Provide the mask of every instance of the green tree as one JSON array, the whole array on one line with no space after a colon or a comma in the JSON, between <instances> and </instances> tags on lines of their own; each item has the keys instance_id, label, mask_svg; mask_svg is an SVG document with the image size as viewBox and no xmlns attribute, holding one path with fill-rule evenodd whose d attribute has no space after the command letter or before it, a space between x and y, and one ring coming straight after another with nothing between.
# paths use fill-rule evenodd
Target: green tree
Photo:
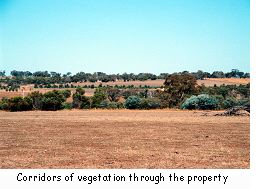
<instances>
[{"instance_id":1,"label":"green tree","mask_svg":"<svg viewBox=\"0 0 258 189\"><path fill-rule=\"evenodd\" d=\"M168 98L169 103L169 107L178 106L180 102L184 99L186 95L196 94L197 92L197 83L196 79L193 75L187 74L173 74L169 76L168 76L165 81L164 84L165 88L165 92L169 94L170 96L169 100Z\"/></svg>"},{"instance_id":2,"label":"green tree","mask_svg":"<svg viewBox=\"0 0 258 189\"><path fill-rule=\"evenodd\" d=\"M125 107L128 109L139 109L141 104L141 98L140 98L136 96L130 96L126 99L125 103Z\"/></svg>"},{"instance_id":3,"label":"green tree","mask_svg":"<svg viewBox=\"0 0 258 189\"><path fill-rule=\"evenodd\" d=\"M31 93L27 96L32 99L32 106L34 110L41 110L43 105L43 101L42 103L43 98L43 94L41 93L38 92L40 91L35 91Z\"/></svg>"},{"instance_id":4,"label":"green tree","mask_svg":"<svg viewBox=\"0 0 258 189\"><path fill-rule=\"evenodd\" d=\"M8 107L10 111L23 111L32 110L32 99L28 97L23 98L21 97L13 97L8 100Z\"/></svg>"},{"instance_id":5,"label":"green tree","mask_svg":"<svg viewBox=\"0 0 258 189\"><path fill-rule=\"evenodd\" d=\"M58 91L57 90L53 90L53 91L48 92L43 95L42 104L42 108L43 110L47 110L54 111L59 110L63 108L62 103L66 101L66 99L63 94L62 94Z\"/></svg>"},{"instance_id":6,"label":"green tree","mask_svg":"<svg viewBox=\"0 0 258 189\"><path fill-rule=\"evenodd\" d=\"M99 88L97 88L94 93L94 96L92 98L92 108L97 108L99 107L101 102L107 99L107 96L104 90L105 89Z\"/></svg>"}]
</instances>

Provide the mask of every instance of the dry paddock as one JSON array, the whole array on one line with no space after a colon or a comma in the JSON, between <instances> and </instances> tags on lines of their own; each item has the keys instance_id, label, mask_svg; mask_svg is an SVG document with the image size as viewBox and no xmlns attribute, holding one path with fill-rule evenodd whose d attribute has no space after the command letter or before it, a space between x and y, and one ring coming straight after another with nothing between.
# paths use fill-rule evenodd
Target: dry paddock
<instances>
[{"instance_id":1,"label":"dry paddock","mask_svg":"<svg viewBox=\"0 0 258 189\"><path fill-rule=\"evenodd\" d=\"M212 116L213 112L208 112L208 116L203 116L202 112L191 111L163 110L144 111L114 110L95 110L85 111L73 110L71 111L43 112L39 111L23 112L6 112L0 111L0 164L1 168L249 168L250 164L250 138L249 140L250 122L249 117L224 117Z\"/></svg>"}]
</instances>

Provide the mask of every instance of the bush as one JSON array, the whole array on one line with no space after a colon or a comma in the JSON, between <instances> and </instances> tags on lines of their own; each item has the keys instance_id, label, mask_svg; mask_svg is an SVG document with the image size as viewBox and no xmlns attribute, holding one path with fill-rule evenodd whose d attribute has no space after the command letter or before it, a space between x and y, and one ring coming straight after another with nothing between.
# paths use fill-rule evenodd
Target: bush
<instances>
[{"instance_id":1,"label":"bush","mask_svg":"<svg viewBox=\"0 0 258 189\"><path fill-rule=\"evenodd\" d=\"M210 110L217 109L219 104L218 100L217 99L206 94L200 94L202 95L194 96L194 95L189 98L187 98L185 102L181 105L181 108L186 109L195 109L206 110Z\"/></svg>"},{"instance_id":2,"label":"bush","mask_svg":"<svg viewBox=\"0 0 258 189\"><path fill-rule=\"evenodd\" d=\"M136 96L130 96L126 99L125 103L125 107L128 109L139 109L141 104L141 98L140 98Z\"/></svg>"},{"instance_id":3,"label":"bush","mask_svg":"<svg viewBox=\"0 0 258 189\"><path fill-rule=\"evenodd\" d=\"M119 100L120 94L120 90L115 88L108 88L106 92L107 92L108 99L111 101L116 102Z\"/></svg>"},{"instance_id":4,"label":"bush","mask_svg":"<svg viewBox=\"0 0 258 189\"><path fill-rule=\"evenodd\" d=\"M78 93L77 93L73 95L73 99L72 106L73 108L88 109L92 106L91 105L90 98L82 95Z\"/></svg>"},{"instance_id":5,"label":"bush","mask_svg":"<svg viewBox=\"0 0 258 189\"><path fill-rule=\"evenodd\" d=\"M94 92L94 96L92 98L92 108L98 108L100 107L100 103L107 99L107 96L104 90L105 89L99 88Z\"/></svg>"},{"instance_id":6,"label":"bush","mask_svg":"<svg viewBox=\"0 0 258 189\"><path fill-rule=\"evenodd\" d=\"M168 93L161 91L157 90L155 91L153 96L159 100L160 102L160 108L169 108L170 93L169 95Z\"/></svg>"},{"instance_id":7,"label":"bush","mask_svg":"<svg viewBox=\"0 0 258 189\"><path fill-rule=\"evenodd\" d=\"M218 102L218 109L223 109L224 107L223 108L224 104L223 106L224 97L221 95L214 95L211 97L215 98Z\"/></svg>"},{"instance_id":8,"label":"bush","mask_svg":"<svg viewBox=\"0 0 258 189\"><path fill-rule=\"evenodd\" d=\"M32 100L32 105L34 110L40 110L42 109L43 101L42 103L43 95L42 93L39 93L39 91L36 91L31 93L27 96L30 97Z\"/></svg>"},{"instance_id":9,"label":"bush","mask_svg":"<svg viewBox=\"0 0 258 189\"><path fill-rule=\"evenodd\" d=\"M230 98L226 98L223 102L223 108L226 109L231 108L238 105L238 103L236 99L232 97L228 97Z\"/></svg>"},{"instance_id":10,"label":"bush","mask_svg":"<svg viewBox=\"0 0 258 189\"><path fill-rule=\"evenodd\" d=\"M246 98L239 100L238 103L239 106L243 106L250 107L250 99L249 98Z\"/></svg>"},{"instance_id":11,"label":"bush","mask_svg":"<svg viewBox=\"0 0 258 189\"><path fill-rule=\"evenodd\" d=\"M0 102L0 110L9 110L8 102L8 98L5 97L4 96Z\"/></svg>"},{"instance_id":12,"label":"bush","mask_svg":"<svg viewBox=\"0 0 258 189\"><path fill-rule=\"evenodd\" d=\"M108 109L110 101L109 100L105 100L103 101L99 104L99 108L106 109Z\"/></svg>"},{"instance_id":13,"label":"bush","mask_svg":"<svg viewBox=\"0 0 258 189\"><path fill-rule=\"evenodd\" d=\"M66 109L70 110L74 107L72 107L72 103L67 102L63 102L65 103L62 103L62 109Z\"/></svg>"},{"instance_id":14,"label":"bush","mask_svg":"<svg viewBox=\"0 0 258 189\"><path fill-rule=\"evenodd\" d=\"M108 109L119 109L124 108L123 103L119 102L110 102L109 100L105 100L101 102L99 106L99 108Z\"/></svg>"},{"instance_id":15,"label":"bush","mask_svg":"<svg viewBox=\"0 0 258 189\"><path fill-rule=\"evenodd\" d=\"M156 98L143 98L142 100L141 98L140 108L143 109L156 109L161 107L160 102L160 100Z\"/></svg>"},{"instance_id":16,"label":"bush","mask_svg":"<svg viewBox=\"0 0 258 189\"><path fill-rule=\"evenodd\" d=\"M82 97L82 102L80 106L81 109L90 109L91 107L91 102L89 97L83 96Z\"/></svg>"},{"instance_id":17,"label":"bush","mask_svg":"<svg viewBox=\"0 0 258 189\"><path fill-rule=\"evenodd\" d=\"M43 95L42 102L42 110L47 110L54 111L59 110L63 108L62 103L66 101L66 99L63 94L62 94L58 91L54 90L49 92L48 92Z\"/></svg>"},{"instance_id":18,"label":"bush","mask_svg":"<svg viewBox=\"0 0 258 189\"><path fill-rule=\"evenodd\" d=\"M84 95L85 94L85 90L81 87L77 87L76 90L76 94Z\"/></svg>"},{"instance_id":19,"label":"bush","mask_svg":"<svg viewBox=\"0 0 258 189\"><path fill-rule=\"evenodd\" d=\"M32 110L32 99L28 97L23 98L21 97L13 97L8 100L8 109L11 111L25 111Z\"/></svg>"},{"instance_id":20,"label":"bush","mask_svg":"<svg viewBox=\"0 0 258 189\"><path fill-rule=\"evenodd\" d=\"M71 91L69 90L60 90L59 93L62 94L65 98L69 98L71 95Z\"/></svg>"}]
</instances>

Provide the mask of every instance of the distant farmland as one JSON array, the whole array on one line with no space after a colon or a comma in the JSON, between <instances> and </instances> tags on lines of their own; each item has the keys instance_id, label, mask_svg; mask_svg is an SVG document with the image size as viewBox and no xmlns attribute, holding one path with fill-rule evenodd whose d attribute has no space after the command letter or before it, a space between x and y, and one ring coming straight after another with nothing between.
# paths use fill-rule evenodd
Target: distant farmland
<instances>
[{"instance_id":1,"label":"distant farmland","mask_svg":"<svg viewBox=\"0 0 258 189\"><path fill-rule=\"evenodd\" d=\"M137 81L131 81L123 82L125 81L107 82L98 82L92 83L94 82L73 83L73 85L77 86L81 86L90 85L98 86L101 84L104 86L108 86L106 85L113 86L117 85L119 86L126 85L124 86L134 85L134 87L145 86L145 85L153 87L157 87L157 88L162 86L164 82L164 80L159 79L157 80ZM222 84L229 85L234 85L247 84L250 82L250 78L206 78L208 79L200 80L196 80L199 85L203 84L206 86L222 85ZM0 98L5 97L9 97L7 98L18 96L23 96L23 92L20 91L20 89L17 93L16 91L12 92L7 92L4 90L0 90ZM25 96L29 93L33 91L39 91L43 93L53 90L53 88L49 89L45 88L41 89L33 89L33 85L28 85L30 86L23 86L25 87L24 94ZM85 95L88 96L92 96L94 92L94 89L85 89ZM75 91L74 87L73 89L72 87L71 91Z\"/></svg>"},{"instance_id":2,"label":"distant farmland","mask_svg":"<svg viewBox=\"0 0 258 189\"><path fill-rule=\"evenodd\" d=\"M131 81L123 82L125 81L107 82L105 83L101 82L94 82L96 83L88 82L79 83L75 83L73 84L82 86L87 85L93 85L97 86L101 83L102 83L103 86L107 85L112 86L118 85L122 85L129 86L127 85L141 86L139 85L144 86L146 85L154 87L158 87L162 86L165 80L159 79L155 80L139 81ZM206 78L208 79L201 80L197 80L197 82L199 85L203 84L206 86L213 86L214 84L219 85L225 84L226 85L232 85L237 84L235 85L243 84L247 84L250 82L250 78Z\"/></svg>"}]
</instances>

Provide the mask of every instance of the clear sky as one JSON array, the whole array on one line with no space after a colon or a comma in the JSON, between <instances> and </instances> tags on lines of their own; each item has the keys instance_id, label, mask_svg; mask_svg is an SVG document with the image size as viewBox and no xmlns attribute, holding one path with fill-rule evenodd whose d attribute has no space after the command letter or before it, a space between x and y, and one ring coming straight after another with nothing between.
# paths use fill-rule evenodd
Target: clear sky
<instances>
[{"instance_id":1,"label":"clear sky","mask_svg":"<svg viewBox=\"0 0 258 189\"><path fill-rule=\"evenodd\" d=\"M33 71L42 70L55 71L64 73L70 71L74 73L80 71L89 72L102 71L107 73L142 72L160 73L165 72L169 73L187 70L192 71L202 70L207 72L216 70L229 71L233 68L249 72L250 59L249 54L250 34L250 25L249 21L250 5L249 0L0 0L0 70L26 70Z\"/></svg>"}]
</instances>

